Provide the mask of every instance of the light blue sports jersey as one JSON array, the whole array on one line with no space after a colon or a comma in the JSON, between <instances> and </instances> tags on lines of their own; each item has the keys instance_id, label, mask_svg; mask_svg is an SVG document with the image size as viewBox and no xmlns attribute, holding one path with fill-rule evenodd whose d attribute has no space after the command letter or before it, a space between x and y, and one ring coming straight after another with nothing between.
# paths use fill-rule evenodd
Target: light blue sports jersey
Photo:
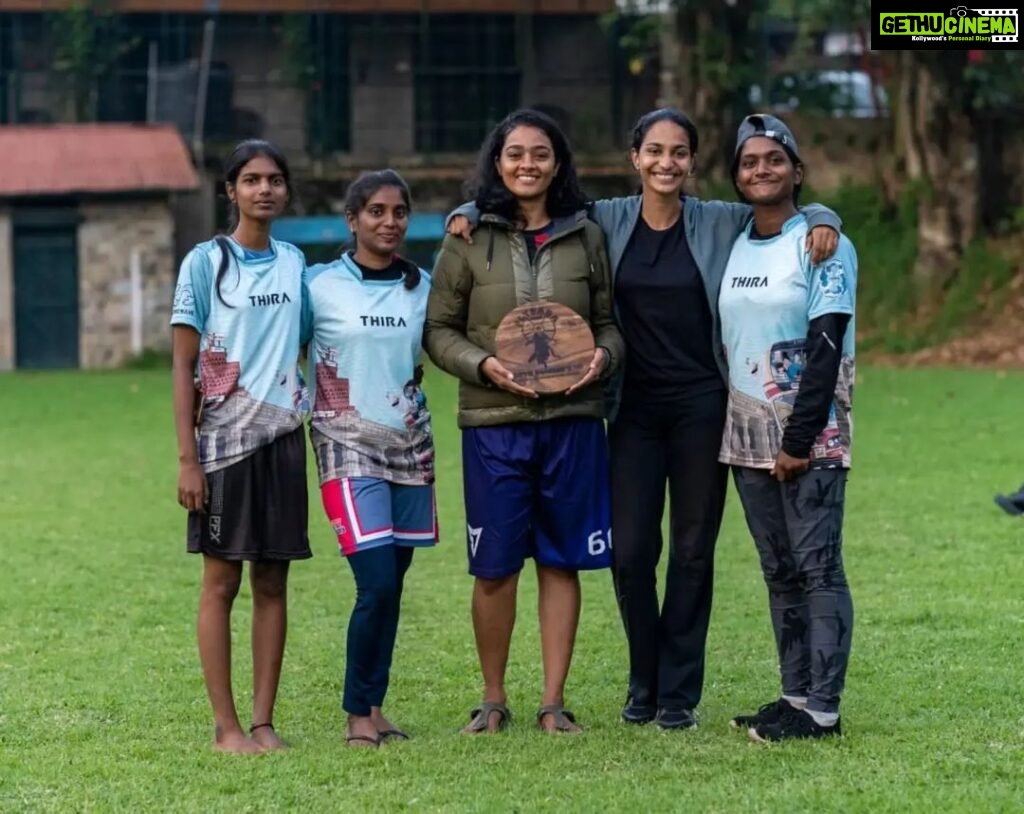
<instances>
[{"instance_id":1,"label":"light blue sports jersey","mask_svg":"<svg viewBox=\"0 0 1024 814\"><path fill-rule=\"evenodd\" d=\"M804 247L808 228L803 214L796 214L785 223L779 236L763 240L749 238L751 225L735 240L720 291L719 306L723 340L729 368L729 402L720 458L723 463L770 470L781 447L783 432L796 400L805 359L805 346L810 320L831 313L851 315L844 337L839 375L827 425L815 441L810 455L813 468L848 468L851 464L852 402L855 368L855 301L857 259L853 244L842 235L835 256L814 267Z\"/></svg>"},{"instance_id":2,"label":"light blue sports jersey","mask_svg":"<svg viewBox=\"0 0 1024 814\"><path fill-rule=\"evenodd\" d=\"M300 334L302 330L305 258L292 244L271 240L269 256L254 257L231 239L227 242L233 254L217 296L215 281L223 252L214 240L198 244L181 263L170 324L190 326L201 334L197 375L204 402L198 432L199 461L207 472L224 468L301 425L309 404L298 363Z\"/></svg>"},{"instance_id":3,"label":"light blue sports jersey","mask_svg":"<svg viewBox=\"0 0 1024 814\"><path fill-rule=\"evenodd\" d=\"M321 483L340 478L367 477L408 485L432 483L434 478L434 450L430 417L423 392L414 377L421 354L423 329L431 278L425 271L416 289L406 289L402 280L364 280L359 268L348 254L334 262L309 268L307 274L312 331L309 354L315 386L312 419L312 435Z\"/></svg>"}]
</instances>

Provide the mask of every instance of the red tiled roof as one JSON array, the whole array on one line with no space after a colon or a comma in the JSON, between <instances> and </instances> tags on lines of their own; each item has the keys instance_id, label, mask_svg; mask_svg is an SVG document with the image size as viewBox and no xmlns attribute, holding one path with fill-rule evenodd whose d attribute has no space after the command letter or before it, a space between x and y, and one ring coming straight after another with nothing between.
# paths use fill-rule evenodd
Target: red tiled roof
<instances>
[{"instance_id":1,"label":"red tiled roof","mask_svg":"<svg viewBox=\"0 0 1024 814\"><path fill-rule=\"evenodd\" d=\"M22 125L0 126L0 193L1 197L82 193L110 193L136 191L171 191L196 189L198 180L189 154L177 130L167 125L95 124L60 124L56 125Z\"/></svg>"}]
</instances>

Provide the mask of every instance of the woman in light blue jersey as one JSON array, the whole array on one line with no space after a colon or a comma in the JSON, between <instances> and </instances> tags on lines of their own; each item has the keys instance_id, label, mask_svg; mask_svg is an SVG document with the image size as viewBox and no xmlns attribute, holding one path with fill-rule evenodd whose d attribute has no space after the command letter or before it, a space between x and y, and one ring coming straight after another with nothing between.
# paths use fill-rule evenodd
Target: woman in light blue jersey
<instances>
[{"instance_id":1,"label":"woman in light blue jersey","mask_svg":"<svg viewBox=\"0 0 1024 814\"><path fill-rule=\"evenodd\" d=\"M736 716L731 723L761 742L841 735L839 705L848 663L853 625L853 605L843 565L842 537L846 482L851 457L857 257L851 242L842 235L835 256L816 264L801 251L809 226L797 203L804 172L794 135L782 121L769 115L750 115L739 126L732 179L740 196L753 206L754 219L734 242L719 295L723 342L729 362L729 394L720 460L733 467L735 482L761 563L777 646L781 681L781 698L763 705L756 713Z\"/></svg>"},{"instance_id":2,"label":"woman in light blue jersey","mask_svg":"<svg viewBox=\"0 0 1024 814\"><path fill-rule=\"evenodd\" d=\"M312 329L310 356L316 388L311 428L324 508L356 581L356 599L348 627L346 665L342 706L348 717L345 740L350 746L375 748L387 739L405 739L409 736L382 715L397 630L404 579L416 547L431 546L438 540L434 493L434 451L430 417L421 387L422 369L419 363L430 276L395 253L406 235L411 204L409 188L395 171L384 170L363 174L348 188L345 207L355 247L333 263L311 267L307 276Z\"/></svg>"},{"instance_id":3,"label":"woman in light blue jersey","mask_svg":"<svg viewBox=\"0 0 1024 814\"><path fill-rule=\"evenodd\" d=\"M203 579L197 625L200 656L215 723L214 749L231 752L257 752L285 746L274 730L272 716L280 675L286 632L286 583L290 561L311 556L306 530L307 498L302 422L307 400L298 367L303 299L304 256L294 246L271 239L270 225L290 200L289 169L280 151L263 140L241 142L228 159L225 188L233 209L231 234L197 245L182 262L172 312L174 409L179 459L178 502L188 510L188 551L203 554ZM252 630L254 698L252 724L247 734L240 723L232 694L230 616L245 561L249 562L254 607Z\"/></svg>"}]
</instances>

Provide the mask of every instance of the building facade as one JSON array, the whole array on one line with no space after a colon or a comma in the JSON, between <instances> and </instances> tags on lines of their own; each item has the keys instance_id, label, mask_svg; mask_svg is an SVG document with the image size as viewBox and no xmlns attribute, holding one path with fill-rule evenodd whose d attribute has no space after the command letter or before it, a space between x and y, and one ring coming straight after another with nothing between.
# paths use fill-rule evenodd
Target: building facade
<instances>
[{"instance_id":1,"label":"building facade","mask_svg":"<svg viewBox=\"0 0 1024 814\"><path fill-rule=\"evenodd\" d=\"M174 122L188 143L203 142L214 155L220 143L246 136L263 136L280 145L300 166L307 161L323 166L445 164L446 157L474 152L488 129L513 108L529 104L551 112L566 128L580 152L598 156L620 148L635 94L605 17L615 11L614 0L234 0L97 0L86 27L88 47L81 46L83 26L72 25L78 12L69 0L5 0L0 18L0 123L52 122L73 120ZM197 98L202 85L208 100L200 116ZM78 58L54 59L68 52Z\"/></svg>"},{"instance_id":2,"label":"building facade","mask_svg":"<svg viewBox=\"0 0 1024 814\"><path fill-rule=\"evenodd\" d=\"M196 189L198 180L186 148L173 128L110 125L0 126L0 154L19 157L0 174L0 370L115 367L146 350L165 350L170 346L168 324L176 274L174 196Z\"/></svg>"}]
</instances>

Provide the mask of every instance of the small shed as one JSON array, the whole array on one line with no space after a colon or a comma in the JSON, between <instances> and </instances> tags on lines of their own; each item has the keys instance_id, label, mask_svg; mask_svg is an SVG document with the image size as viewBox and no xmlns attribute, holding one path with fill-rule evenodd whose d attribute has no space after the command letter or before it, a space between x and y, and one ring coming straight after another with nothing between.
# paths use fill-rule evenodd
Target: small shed
<instances>
[{"instance_id":1,"label":"small shed","mask_svg":"<svg viewBox=\"0 0 1024 814\"><path fill-rule=\"evenodd\" d=\"M166 348L169 342L168 324L176 273L172 195L197 189L199 181L186 146L174 127L112 124L0 126L0 151L5 169L0 175L0 369L97 368L117 366L144 350Z\"/></svg>"}]
</instances>

